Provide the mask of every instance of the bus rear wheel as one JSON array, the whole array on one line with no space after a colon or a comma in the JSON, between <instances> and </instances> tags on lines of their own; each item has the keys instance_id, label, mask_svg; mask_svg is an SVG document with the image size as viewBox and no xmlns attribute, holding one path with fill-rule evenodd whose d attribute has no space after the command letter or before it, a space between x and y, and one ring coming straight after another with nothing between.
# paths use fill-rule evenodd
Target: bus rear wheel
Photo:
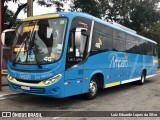
<instances>
[{"instance_id":1,"label":"bus rear wheel","mask_svg":"<svg viewBox=\"0 0 160 120\"><path fill-rule=\"evenodd\" d=\"M93 77L90 82L89 87L89 92L85 94L85 98L88 100L91 100L95 98L98 92L99 88L98 81L96 77Z\"/></svg>"},{"instance_id":2,"label":"bus rear wheel","mask_svg":"<svg viewBox=\"0 0 160 120\"><path fill-rule=\"evenodd\" d=\"M141 75L141 78L138 82L139 85L143 85L145 81L146 77L146 75L144 71L143 71Z\"/></svg>"}]
</instances>

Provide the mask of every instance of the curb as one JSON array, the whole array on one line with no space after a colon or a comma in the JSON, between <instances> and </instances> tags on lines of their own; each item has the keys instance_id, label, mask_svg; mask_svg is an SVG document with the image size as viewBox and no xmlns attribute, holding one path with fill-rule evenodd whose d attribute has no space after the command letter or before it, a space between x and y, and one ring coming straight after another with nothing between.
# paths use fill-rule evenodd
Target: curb
<instances>
[{"instance_id":1,"label":"curb","mask_svg":"<svg viewBox=\"0 0 160 120\"><path fill-rule=\"evenodd\" d=\"M15 97L21 94L22 93L12 93L10 94L6 94L0 95L0 100L6 99L9 98Z\"/></svg>"}]
</instances>

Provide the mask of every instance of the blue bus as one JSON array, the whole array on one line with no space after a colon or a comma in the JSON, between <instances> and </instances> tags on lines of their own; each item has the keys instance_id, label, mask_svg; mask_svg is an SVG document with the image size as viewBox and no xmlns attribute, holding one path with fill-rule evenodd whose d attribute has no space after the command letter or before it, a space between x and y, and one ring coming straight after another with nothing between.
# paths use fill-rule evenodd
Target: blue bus
<instances>
[{"instance_id":1,"label":"blue bus","mask_svg":"<svg viewBox=\"0 0 160 120\"><path fill-rule=\"evenodd\" d=\"M15 36L12 42L10 58L8 62L8 78L9 88L14 91L24 93L57 98L62 98L80 94L84 94L87 99L94 99L96 96L100 88L107 88L119 85L136 81L138 83L142 85L145 81L145 79L155 76L157 73L158 60L157 55L157 43L149 39L139 35L134 32L124 29L115 25L94 17L88 14L77 12L61 12L59 13L47 14L25 18L15 30Z\"/></svg>"}]
</instances>

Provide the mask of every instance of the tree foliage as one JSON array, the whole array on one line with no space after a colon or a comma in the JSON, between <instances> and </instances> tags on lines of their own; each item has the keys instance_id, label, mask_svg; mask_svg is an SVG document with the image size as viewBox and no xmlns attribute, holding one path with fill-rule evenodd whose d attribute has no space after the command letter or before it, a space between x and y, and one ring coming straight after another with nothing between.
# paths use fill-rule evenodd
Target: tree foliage
<instances>
[{"instance_id":1,"label":"tree foliage","mask_svg":"<svg viewBox=\"0 0 160 120\"><path fill-rule=\"evenodd\" d=\"M108 0L72 0L71 11L75 11L84 12L92 15L96 17L101 18L105 16L106 12L109 8L109 5Z\"/></svg>"},{"instance_id":2,"label":"tree foliage","mask_svg":"<svg viewBox=\"0 0 160 120\"><path fill-rule=\"evenodd\" d=\"M3 17L2 21L3 25L2 23L2 30L11 28L14 24L16 21L17 17L21 10L23 10L27 5L27 3L21 3L17 0L2 0L2 19ZM11 1L16 4L17 4L18 7L15 13L13 11L9 10L8 5L6 3L10 2Z\"/></svg>"},{"instance_id":3,"label":"tree foliage","mask_svg":"<svg viewBox=\"0 0 160 120\"><path fill-rule=\"evenodd\" d=\"M128 2L122 3L127 0L125 0L120 0L122 5L120 9L118 9L115 5L115 8L113 5L113 9L116 9L116 7L118 12L119 10L119 15L121 16L121 19L117 19L119 23L120 23L133 29L139 32L140 32L149 27L153 24L157 22L159 20L160 16L160 15L159 11L155 10L157 9L157 4L159 0L128 0L126 1ZM116 18L118 18L117 16ZM120 5L120 2L119 3Z\"/></svg>"},{"instance_id":4,"label":"tree foliage","mask_svg":"<svg viewBox=\"0 0 160 120\"><path fill-rule=\"evenodd\" d=\"M96 17L98 17L107 21L115 22L119 23L136 31L140 34L144 35L151 38L155 38L153 36L156 34L153 34L156 29L157 31L156 27L153 30L153 26L156 26L158 23L159 25L160 15L160 11L158 11L157 7L160 0L86 0L72 0L73 5L71 7L73 12L74 11L80 11L88 13ZM157 36L155 40L160 41L160 37L159 39Z\"/></svg>"},{"instance_id":5,"label":"tree foliage","mask_svg":"<svg viewBox=\"0 0 160 120\"><path fill-rule=\"evenodd\" d=\"M57 13L58 12L64 11L64 7L63 9L64 4L64 0L50 0L50 2L49 2L42 0L38 0L37 2L40 6L51 7L55 5Z\"/></svg>"},{"instance_id":6,"label":"tree foliage","mask_svg":"<svg viewBox=\"0 0 160 120\"><path fill-rule=\"evenodd\" d=\"M2 0L2 19L3 17L2 21L3 25L2 23L2 30L11 28L13 26L17 19L17 17L22 10L24 10L25 13L27 8L27 3L21 3L20 0ZM64 10L63 7L64 0L51 0L51 2L47 2L47 1L45 2L44 0L33 0L33 2L35 1L39 4L38 5L47 7L51 7L53 6L55 7L57 11L62 11ZM15 13L13 11L9 10L8 6L9 5L5 4L12 1L15 5L16 3L18 7Z\"/></svg>"}]
</instances>

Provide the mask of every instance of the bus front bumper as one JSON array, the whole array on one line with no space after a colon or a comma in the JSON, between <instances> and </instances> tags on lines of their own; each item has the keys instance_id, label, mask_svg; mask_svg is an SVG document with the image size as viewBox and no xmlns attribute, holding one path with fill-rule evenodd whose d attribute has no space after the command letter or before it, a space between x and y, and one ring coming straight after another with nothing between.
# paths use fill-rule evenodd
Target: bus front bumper
<instances>
[{"instance_id":1,"label":"bus front bumper","mask_svg":"<svg viewBox=\"0 0 160 120\"><path fill-rule=\"evenodd\" d=\"M9 79L11 78L8 78L8 82L10 90L22 93L24 93L36 95L49 97L58 98L63 98L64 96L63 87L61 87L60 82L61 84L60 80L58 84L46 85L41 82L37 84L31 83L26 83L17 81L15 78Z\"/></svg>"}]
</instances>

